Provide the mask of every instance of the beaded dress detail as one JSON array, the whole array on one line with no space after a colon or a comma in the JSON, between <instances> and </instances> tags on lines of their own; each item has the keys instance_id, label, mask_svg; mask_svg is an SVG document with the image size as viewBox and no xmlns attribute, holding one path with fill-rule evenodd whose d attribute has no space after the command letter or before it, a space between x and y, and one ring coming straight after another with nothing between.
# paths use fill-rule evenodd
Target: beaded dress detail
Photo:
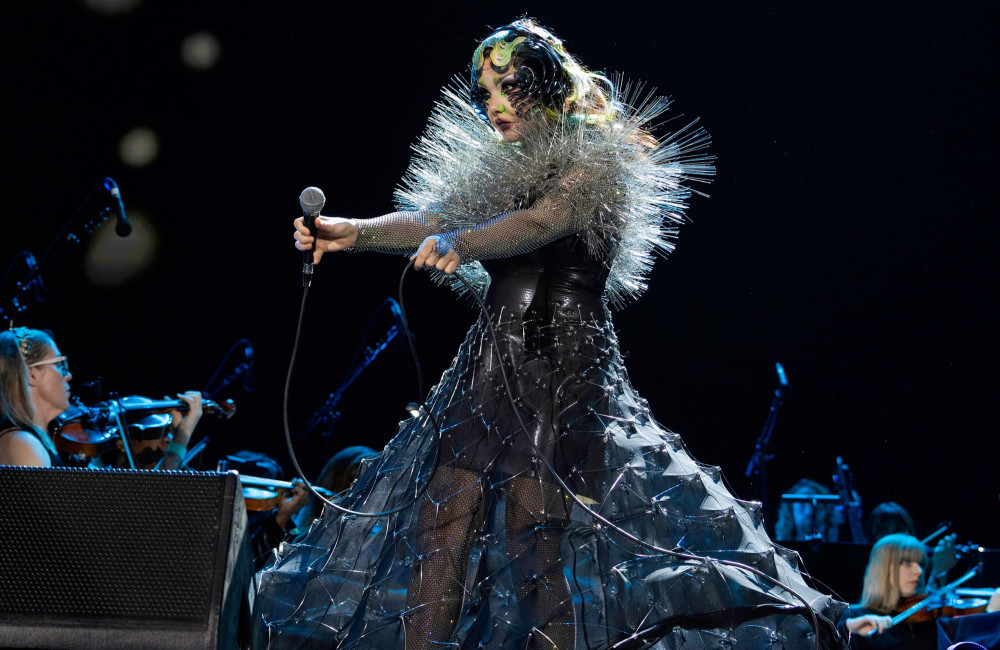
<instances>
[{"instance_id":1,"label":"beaded dress detail","mask_svg":"<svg viewBox=\"0 0 1000 650\"><path fill-rule=\"evenodd\" d=\"M736 500L723 485L719 468L693 461L678 435L661 426L628 380L607 303L621 304L642 291L654 250L668 250L690 192L683 182L712 174L705 133L692 127L646 151L636 145L638 129L666 107L654 101L604 127L560 123L537 129L517 147L501 142L457 93L445 92L396 199L401 212L361 223L358 249L411 253L428 234L441 234L469 261L458 272L477 279L490 314L477 320L419 416L405 421L380 455L366 461L354 486L337 503L361 513L395 512L378 516L350 515L328 508L300 542L283 545L260 575L255 612L256 633L274 648L562 648L800 648L841 647L834 625L844 606L805 585L797 555L774 545L764 531L758 504Z\"/></svg>"}]
</instances>

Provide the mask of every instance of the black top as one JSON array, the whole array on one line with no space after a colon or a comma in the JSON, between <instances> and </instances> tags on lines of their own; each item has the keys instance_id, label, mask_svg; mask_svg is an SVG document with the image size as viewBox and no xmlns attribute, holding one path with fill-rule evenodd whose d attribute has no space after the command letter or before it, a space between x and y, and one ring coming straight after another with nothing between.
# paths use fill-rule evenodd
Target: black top
<instances>
[{"instance_id":1,"label":"black top","mask_svg":"<svg viewBox=\"0 0 1000 650\"><path fill-rule=\"evenodd\" d=\"M16 431L20 431L24 430L39 439L49 456L51 467L62 467L67 465L58 454L53 452L45 445L43 440L38 435L35 431L28 429L23 429L14 424L10 419L5 416L0 416L0 437Z\"/></svg>"},{"instance_id":2,"label":"black top","mask_svg":"<svg viewBox=\"0 0 1000 650\"><path fill-rule=\"evenodd\" d=\"M570 318L578 320L603 322L606 318L603 294L609 268L601 261L586 252L586 243L578 235L572 235L548 244L528 253L508 258L485 260L481 262L492 278L486 300L495 314L501 314L501 307L505 312L534 317L547 321L555 317Z\"/></svg>"}]
</instances>

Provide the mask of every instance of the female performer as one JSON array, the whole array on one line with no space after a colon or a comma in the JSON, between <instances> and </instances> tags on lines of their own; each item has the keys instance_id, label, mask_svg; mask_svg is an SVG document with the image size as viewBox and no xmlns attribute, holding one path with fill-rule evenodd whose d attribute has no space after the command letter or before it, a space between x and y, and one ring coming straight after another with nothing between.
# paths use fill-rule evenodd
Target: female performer
<instances>
[{"instance_id":1,"label":"female performer","mask_svg":"<svg viewBox=\"0 0 1000 650\"><path fill-rule=\"evenodd\" d=\"M47 332L23 328L15 328L0 333L0 440L0 465L15 465L48 467L64 465L47 430L47 425L69 407L71 373L68 367L68 362Z\"/></svg>"},{"instance_id":2,"label":"female performer","mask_svg":"<svg viewBox=\"0 0 1000 650\"><path fill-rule=\"evenodd\" d=\"M922 619L916 623L904 621L893 627L891 618L916 602L913 598L926 593L924 574L927 558L924 546L917 538L906 534L892 534L882 538L873 546L865 575L860 605L849 607L843 624L853 634L852 647L866 648L870 647L932 649L938 647L938 631L933 620ZM997 590L986 606L986 612L1000 611L1000 590Z\"/></svg>"},{"instance_id":3,"label":"female performer","mask_svg":"<svg viewBox=\"0 0 1000 650\"><path fill-rule=\"evenodd\" d=\"M260 574L256 628L273 647L413 648L504 648L717 647L814 647L818 630L824 644L837 644L838 603L808 588L794 567L798 557L774 546L763 531L758 505L737 501L724 489L718 469L692 461L677 435L661 427L628 382L607 305L620 306L643 291L653 252L668 252L691 191L682 183L712 176L706 133L692 126L658 143L643 127L667 105L655 99L634 110L605 77L583 69L552 34L526 18L496 30L474 50L468 91L446 89L396 200L401 211L369 220L319 217L316 240L296 221L297 248L324 253L349 249L411 255L415 266L460 275L485 300L487 314L481 315L419 415L404 422L380 456L364 466L351 491L337 503L349 513L329 508L300 543L282 547L273 563Z\"/></svg>"}]
</instances>

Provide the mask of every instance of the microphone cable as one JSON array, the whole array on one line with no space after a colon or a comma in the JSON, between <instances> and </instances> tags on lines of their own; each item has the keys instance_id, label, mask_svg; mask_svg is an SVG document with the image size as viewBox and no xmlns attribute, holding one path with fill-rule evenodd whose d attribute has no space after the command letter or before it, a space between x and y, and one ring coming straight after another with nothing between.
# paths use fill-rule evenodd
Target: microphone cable
<instances>
[{"instance_id":1,"label":"microphone cable","mask_svg":"<svg viewBox=\"0 0 1000 650\"><path fill-rule=\"evenodd\" d=\"M440 451L439 442L436 444L433 464L430 475L411 500L393 509L376 512L359 511L341 505L317 492L302 470L295 453L289 422L288 404L291 379L300 342L301 333L309 287L303 287L303 293L293 346L283 394L283 424L286 446L295 472L304 482L307 489L318 499L327 505L345 514L364 517L380 517L395 514L415 505L424 494L435 475ZM403 331L416 368L421 409L433 425L439 441L441 432L440 425L427 405L423 393L422 369L417 355L408 323L403 295L403 287L406 275L414 264L409 260L400 278L399 287L399 300ZM419 482L419 468L416 475Z\"/></svg>"}]
</instances>

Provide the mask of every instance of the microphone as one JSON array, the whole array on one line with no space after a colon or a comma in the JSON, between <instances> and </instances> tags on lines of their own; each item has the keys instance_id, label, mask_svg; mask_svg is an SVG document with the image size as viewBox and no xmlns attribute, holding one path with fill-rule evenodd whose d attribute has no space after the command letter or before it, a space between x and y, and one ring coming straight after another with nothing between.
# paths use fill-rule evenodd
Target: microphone
<instances>
[{"instance_id":1,"label":"microphone","mask_svg":"<svg viewBox=\"0 0 1000 650\"><path fill-rule=\"evenodd\" d=\"M404 323L401 309L397 301L391 298L385 299L389 304L391 313L397 327L398 339L400 343L405 349L409 349L409 344L407 338L407 329ZM409 336L415 340L415 335L411 332Z\"/></svg>"},{"instance_id":2,"label":"microphone","mask_svg":"<svg viewBox=\"0 0 1000 650\"><path fill-rule=\"evenodd\" d=\"M781 387L787 387L788 383L785 371L781 363L776 361L776 370Z\"/></svg>"},{"instance_id":3,"label":"microphone","mask_svg":"<svg viewBox=\"0 0 1000 650\"><path fill-rule=\"evenodd\" d=\"M115 232L121 237L126 237L132 232L132 225L128 222L121 197L120 191L115 181L111 177L106 177L104 181L104 188L108 190L115 202L112 207L116 210L116 221Z\"/></svg>"},{"instance_id":4,"label":"microphone","mask_svg":"<svg viewBox=\"0 0 1000 650\"><path fill-rule=\"evenodd\" d=\"M317 234L315 222L325 204L326 199L324 193L318 187L307 187L300 195L299 201L303 212L304 224L309 230L311 235L315 238ZM316 245L314 240L313 249L303 251L303 262L302 279L303 287L307 288L311 286L314 267L313 257Z\"/></svg>"}]
</instances>

